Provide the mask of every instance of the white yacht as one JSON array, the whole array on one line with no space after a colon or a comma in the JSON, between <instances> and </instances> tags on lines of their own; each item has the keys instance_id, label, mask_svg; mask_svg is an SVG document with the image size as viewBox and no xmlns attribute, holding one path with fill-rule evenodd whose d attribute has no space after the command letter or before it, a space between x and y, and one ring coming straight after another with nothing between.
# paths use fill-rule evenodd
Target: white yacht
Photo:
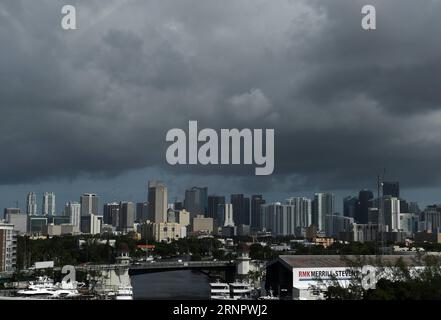
<instances>
[{"instance_id":1,"label":"white yacht","mask_svg":"<svg viewBox=\"0 0 441 320\"><path fill-rule=\"evenodd\" d=\"M77 289L77 288L85 285L83 283L73 282L66 282L58 283L54 284L52 279L45 277L40 277L35 281L30 281L27 289L17 291L17 295L21 297L38 298L57 299L71 298L79 296L80 294Z\"/></svg>"},{"instance_id":2,"label":"white yacht","mask_svg":"<svg viewBox=\"0 0 441 320\"><path fill-rule=\"evenodd\" d=\"M228 284L226 283L217 282L213 283L210 283L211 291L211 299L216 300L226 300L230 299L230 288Z\"/></svg>"},{"instance_id":3,"label":"white yacht","mask_svg":"<svg viewBox=\"0 0 441 320\"><path fill-rule=\"evenodd\" d=\"M133 290L132 286L120 286L117 291L115 296L116 300L133 300Z\"/></svg>"}]
</instances>

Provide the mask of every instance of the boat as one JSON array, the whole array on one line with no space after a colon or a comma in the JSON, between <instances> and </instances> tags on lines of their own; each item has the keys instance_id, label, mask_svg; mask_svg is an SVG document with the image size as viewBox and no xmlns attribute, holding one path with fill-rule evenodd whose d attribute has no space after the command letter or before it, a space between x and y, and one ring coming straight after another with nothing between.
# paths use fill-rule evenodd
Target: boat
<instances>
[{"instance_id":1,"label":"boat","mask_svg":"<svg viewBox=\"0 0 441 320\"><path fill-rule=\"evenodd\" d=\"M25 289L17 291L17 297L27 297L39 299L43 298L52 299L67 299L81 296L77 288L81 288L85 284L74 281L72 282L63 282L54 284L52 279L45 277L40 277L35 281L30 281L28 287Z\"/></svg>"},{"instance_id":2,"label":"boat","mask_svg":"<svg viewBox=\"0 0 441 320\"><path fill-rule=\"evenodd\" d=\"M230 293L230 289L229 284L225 283L217 282L213 283L210 283L211 291L210 289L211 296L210 296L212 300L227 300L231 299Z\"/></svg>"},{"instance_id":3,"label":"boat","mask_svg":"<svg viewBox=\"0 0 441 320\"><path fill-rule=\"evenodd\" d=\"M120 286L117 291L115 296L116 300L133 300L133 290L132 286Z\"/></svg>"}]
</instances>

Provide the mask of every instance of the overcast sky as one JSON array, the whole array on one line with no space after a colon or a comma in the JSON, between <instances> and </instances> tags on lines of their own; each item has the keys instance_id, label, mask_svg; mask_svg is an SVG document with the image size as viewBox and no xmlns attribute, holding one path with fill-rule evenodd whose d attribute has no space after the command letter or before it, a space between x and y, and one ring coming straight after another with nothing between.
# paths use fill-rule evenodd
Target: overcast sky
<instances>
[{"instance_id":1,"label":"overcast sky","mask_svg":"<svg viewBox=\"0 0 441 320\"><path fill-rule=\"evenodd\" d=\"M110 0L66 1L77 8L79 30L67 31L61 28L61 3L57 0L1 0L0 5L0 206L12 207L17 199L23 209L27 191L38 192L39 207L43 191L55 191L59 211L67 200L78 200L82 192L98 192L104 201L117 200L143 201L146 197L146 182L150 179L162 179L168 184L171 202L176 196L182 199L185 187L207 185L210 193L263 193L269 200L281 200L290 195L311 196L314 191L333 191L339 198L365 188L375 188L376 174L386 167L386 178L400 181L405 198L425 204L440 202L441 165L441 40L440 0L362 0ZM254 177L254 166L171 167L165 162L166 134L170 128L187 128L189 120L198 120L200 128L275 128L275 170L272 176ZM377 10L377 31L364 31L361 27L361 7L365 4L375 5Z\"/></svg>"}]
</instances>

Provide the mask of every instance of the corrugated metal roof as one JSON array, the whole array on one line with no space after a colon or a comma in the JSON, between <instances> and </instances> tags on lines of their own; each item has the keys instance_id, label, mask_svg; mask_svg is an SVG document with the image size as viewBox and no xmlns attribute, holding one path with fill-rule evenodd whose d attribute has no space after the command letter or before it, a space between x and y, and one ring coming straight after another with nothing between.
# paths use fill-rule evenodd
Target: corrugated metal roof
<instances>
[{"instance_id":1,"label":"corrugated metal roof","mask_svg":"<svg viewBox=\"0 0 441 320\"><path fill-rule=\"evenodd\" d=\"M288 267L295 268L304 268L349 267L359 266L361 264L366 265L366 264L383 266L393 265L400 259L408 265L422 265L423 263L418 260L418 256L416 255L385 255L381 256L369 255L360 256L350 255L345 256L337 255L285 255L279 256L279 260Z\"/></svg>"}]
</instances>

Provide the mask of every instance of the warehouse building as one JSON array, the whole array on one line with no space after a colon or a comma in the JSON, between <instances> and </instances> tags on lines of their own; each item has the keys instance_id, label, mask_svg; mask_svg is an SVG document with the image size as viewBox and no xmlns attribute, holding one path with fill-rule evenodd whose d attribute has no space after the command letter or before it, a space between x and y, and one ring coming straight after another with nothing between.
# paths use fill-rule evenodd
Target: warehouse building
<instances>
[{"instance_id":1,"label":"warehouse building","mask_svg":"<svg viewBox=\"0 0 441 320\"><path fill-rule=\"evenodd\" d=\"M363 256L362 260L357 256L323 255L283 255L267 265L265 289L271 292L282 299L307 300L314 300L323 299L327 287L336 281L342 286L346 285L357 276L359 276L362 266L372 265L373 266L378 265L378 256L370 255ZM386 255L381 257L381 265L385 266L394 265L401 258L405 264L415 266L415 255Z\"/></svg>"}]
</instances>

